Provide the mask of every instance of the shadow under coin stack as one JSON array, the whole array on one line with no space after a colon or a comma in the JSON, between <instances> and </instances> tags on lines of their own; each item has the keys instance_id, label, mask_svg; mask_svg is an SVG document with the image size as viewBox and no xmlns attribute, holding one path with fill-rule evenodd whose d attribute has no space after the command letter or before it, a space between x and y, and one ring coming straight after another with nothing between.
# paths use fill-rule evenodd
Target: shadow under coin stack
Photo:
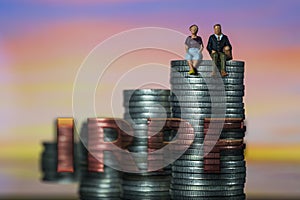
<instances>
[{"instance_id":1,"label":"shadow under coin stack","mask_svg":"<svg viewBox=\"0 0 300 200\"><path fill-rule=\"evenodd\" d=\"M72 183L78 181L77 158L77 144L74 144L73 135L73 120L61 118L58 118L57 123L57 142L43 142L44 149L41 155L41 161L40 165L43 176L42 181L46 182L61 183ZM62 121L66 121L71 122L67 126L60 124Z\"/></svg>"},{"instance_id":2,"label":"shadow under coin stack","mask_svg":"<svg viewBox=\"0 0 300 200\"><path fill-rule=\"evenodd\" d=\"M119 200L121 192L121 173L118 171L110 167L105 165L92 156L89 152L85 146L90 140L87 138L92 135L96 136L91 140L99 141L96 137L104 137L104 142L110 142L116 140L118 134L116 130L108 128L103 128L103 132L98 132L96 127L88 127L88 123L84 123L81 129L80 135L81 139L80 142L80 177L79 190L78 192L81 200L96 200L100 199L115 200ZM105 151L103 153L103 159L111 159L111 152ZM93 123L94 126L97 126L97 123ZM89 170L90 167L94 170Z\"/></svg>"},{"instance_id":3,"label":"shadow under coin stack","mask_svg":"<svg viewBox=\"0 0 300 200\"><path fill-rule=\"evenodd\" d=\"M161 169L156 171L148 172L148 152L149 152L159 146L163 141L148 140L148 118L170 118L171 114L170 103L169 98L170 94L170 90L158 89L139 89L135 90L124 90L124 104L125 110L124 119L131 124L134 132L134 137L132 145L128 149L129 151L134 153L134 159L141 173L123 173L122 189L123 189L122 199L170 199L169 191L170 181L170 169Z\"/></svg>"},{"instance_id":4,"label":"shadow under coin stack","mask_svg":"<svg viewBox=\"0 0 300 200\"><path fill-rule=\"evenodd\" d=\"M189 67L187 61L183 60L177 61L171 61L171 74L170 78L172 95L171 99L172 109L172 117L176 117L184 119L190 122L194 129L195 136L193 144L189 148L179 159L174 162L172 167L171 194L171 199L245 199L245 195L243 191L245 179L243 155L243 144L242 139L244 135L244 128L235 132L230 129L223 130L220 138L210 135L206 139L207 128L204 119L213 117L216 118L220 117L228 123L227 118L236 118L245 119L243 102L244 90L244 62L238 61L230 61L226 62L226 69L228 76L223 78L219 77L222 84L209 87L208 82L214 82L217 78L212 78L211 75L213 65L212 61L202 60L198 68L199 75L188 75ZM214 148L206 155L203 148L210 136L220 149ZM217 114L212 115L213 109L222 111ZM222 90L223 84L226 91L218 93L218 90ZM211 96L211 94L222 94L219 96ZM235 150L228 150L229 146ZM235 144L231 139L237 140Z\"/></svg>"}]
</instances>

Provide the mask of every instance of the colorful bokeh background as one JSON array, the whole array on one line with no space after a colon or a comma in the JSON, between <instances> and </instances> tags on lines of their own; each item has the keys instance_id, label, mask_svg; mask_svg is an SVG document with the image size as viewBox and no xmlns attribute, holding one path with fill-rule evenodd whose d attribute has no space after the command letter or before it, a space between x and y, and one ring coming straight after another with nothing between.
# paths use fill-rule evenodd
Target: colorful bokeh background
<instances>
[{"instance_id":1,"label":"colorful bokeh background","mask_svg":"<svg viewBox=\"0 0 300 200\"><path fill-rule=\"evenodd\" d=\"M77 185L61 186L40 183L39 157L42 150L41 141L50 141L55 139L54 119L58 117L72 117L72 100L73 84L81 63L94 47L113 35L135 28L150 27L161 27L175 30L189 35L188 27L196 22L200 28L199 33L206 44L214 23L222 23L223 32L228 35L233 46L234 59L246 61L245 81L246 89L245 102L247 130L247 149L248 175L246 189L249 196L300 196L300 87L299 70L300 54L300 14L300 0L253 0L249 1L231 0L224 1L176 0L47 0L0 0L0 7L0 118L0 199L2 196L67 195L76 197ZM183 58L171 53L148 49L129 53L110 65L111 72L107 76L115 77L141 64L154 62L169 66L170 60ZM104 90L99 94L99 98L105 98L112 86L108 80ZM177 46L183 48L183 41L178 41ZM110 115L106 111L98 115ZM208 54L204 53L205 59L209 59ZM136 79L144 79L142 74Z\"/></svg>"}]
</instances>

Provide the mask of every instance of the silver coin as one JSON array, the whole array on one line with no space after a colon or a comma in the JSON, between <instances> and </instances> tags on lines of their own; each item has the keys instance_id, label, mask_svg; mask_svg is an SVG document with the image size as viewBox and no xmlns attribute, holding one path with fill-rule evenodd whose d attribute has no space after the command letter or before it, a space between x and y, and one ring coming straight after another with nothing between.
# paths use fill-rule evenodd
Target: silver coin
<instances>
[{"instance_id":1,"label":"silver coin","mask_svg":"<svg viewBox=\"0 0 300 200\"><path fill-rule=\"evenodd\" d=\"M180 99L181 96L216 96L222 94L222 95L224 94L220 92L210 91L193 91L185 90L187 91L181 90L173 90L173 96L174 96L178 99ZM234 91L230 90L226 90L228 91L225 91L224 95L229 96L242 96L244 95L244 91L242 90L238 90Z\"/></svg>"},{"instance_id":2,"label":"silver coin","mask_svg":"<svg viewBox=\"0 0 300 200\"><path fill-rule=\"evenodd\" d=\"M123 176L123 180L131 182L129 181L133 182L132 183L141 181L142 182L169 182L171 177L171 175L167 175L163 173L161 171L158 173L149 173L145 174L135 173L124 173Z\"/></svg>"},{"instance_id":3,"label":"silver coin","mask_svg":"<svg viewBox=\"0 0 300 200\"><path fill-rule=\"evenodd\" d=\"M212 115L208 114L197 114L179 113L174 113L171 115L175 118L180 118L188 121L192 120L204 120L206 118L240 118L245 119L245 115L243 114L216 114ZM201 121L198 123L199 125Z\"/></svg>"},{"instance_id":4,"label":"silver coin","mask_svg":"<svg viewBox=\"0 0 300 200\"><path fill-rule=\"evenodd\" d=\"M185 90L189 89L190 91L195 91L200 90L198 91L206 90L210 89L211 90L244 90L245 85L224 85L224 87L222 87L214 85L209 85L209 86L205 84L192 84L187 87L187 85L179 84L171 84L171 89L174 90ZM191 88L192 90L190 90Z\"/></svg>"},{"instance_id":5,"label":"silver coin","mask_svg":"<svg viewBox=\"0 0 300 200\"><path fill-rule=\"evenodd\" d=\"M220 158L221 161L240 161L244 160L244 156L242 155L238 155L240 156L225 156Z\"/></svg>"},{"instance_id":6,"label":"silver coin","mask_svg":"<svg viewBox=\"0 0 300 200\"><path fill-rule=\"evenodd\" d=\"M191 77L187 78L171 78L170 81L171 84L206 84L206 80L203 78L198 78Z\"/></svg>"},{"instance_id":7,"label":"silver coin","mask_svg":"<svg viewBox=\"0 0 300 200\"><path fill-rule=\"evenodd\" d=\"M199 71L197 75L189 75L189 73L184 71L179 72L175 69L172 69L171 72L170 77L173 78L181 78L198 77L207 78L211 78L211 70L210 68L209 72L201 72L201 70L199 74ZM244 73L242 72L231 72L225 77L228 78L234 78L243 79L244 77Z\"/></svg>"},{"instance_id":8,"label":"silver coin","mask_svg":"<svg viewBox=\"0 0 300 200\"><path fill-rule=\"evenodd\" d=\"M221 164L219 165L230 168L234 167L232 168L239 167L244 167L246 166L246 162L244 160L236 161L225 161L221 160ZM222 156L220 157L226 157L224 156L220 155Z\"/></svg>"},{"instance_id":9,"label":"silver coin","mask_svg":"<svg viewBox=\"0 0 300 200\"><path fill-rule=\"evenodd\" d=\"M172 179L188 179L194 181L198 180L199 181L205 180L216 181L222 180L226 181L230 181L238 179L245 179L246 177L246 173L187 173L175 172L176 171L172 172Z\"/></svg>"},{"instance_id":10,"label":"silver coin","mask_svg":"<svg viewBox=\"0 0 300 200\"><path fill-rule=\"evenodd\" d=\"M188 68L188 62L185 60L172 60L171 63L172 68L174 66L187 66ZM212 60L201 60L199 64L202 65L212 65Z\"/></svg>"},{"instance_id":11,"label":"silver coin","mask_svg":"<svg viewBox=\"0 0 300 200\"><path fill-rule=\"evenodd\" d=\"M172 108L181 107L186 108L184 107L193 108L211 108L213 104L213 106L215 108L221 107L232 108L244 108L244 103L214 103L206 102L202 103L186 102L172 102L171 104Z\"/></svg>"},{"instance_id":12,"label":"silver coin","mask_svg":"<svg viewBox=\"0 0 300 200\"><path fill-rule=\"evenodd\" d=\"M123 98L124 99L128 101L128 100L131 101L129 100L136 101L148 101L146 100L154 101L158 101L162 100L163 101L171 95L169 94L165 94L167 95L124 95Z\"/></svg>"},{"instance_id":13,"label":"silver coin","mask_svg":"<svg viewBox=\"0 0 300 200\"><path fill-rule=\"evenodd\" d=\"M203 96L199 97L191 96L183 96L179 98L177 96L178 101L183 102L191 102L195 103L199 102L200 103L211 102L215 102L219 103L223 102L225 103L229 102L233 103L237 102L239 103L243 102L243 97L231 97L223 96L225 97L215 96ZM174 98L169 99L172 101L173 99ZM175 98L174 100L176 100Z\"/></svg>"},{"instance_id":14,"label":"silver coin","mask_svg":"<svg viewBox=\"0 0 300 200\"><path fill-rule=\"evenodd\" d=\"M224 79L223 77L223 83L226 84L239 85L243 85L244 81L244 79L237 79L229 78L225 77Z\"/></svg>"},{"instance_id":15,"label":"silver coin","mask_svg":"<svg viewBox=\"0 0 300 200\"><path fill-rule=\"evenodd\" d=\"M226 96L244 96L244 91L240 90L236 90L238 91L225 91Z\"/></svg>"},{"instance_id":16,"label":"silver coin","mask_svg":"<svg viewBox=\"0 0 300 200\"><path fill-rule=\"evenodd\" d=\"M228 71L229 73L232 72L243 73L244 72L244 68L242 67L230 66L226 66L225 68L227 73Z\"/></svg>"},{"instance_id":17,"label":"silver coin","mask_svg":"<svg viewBox=\"0 0 300 200\"><path fill-rule=\"evenodd\" d=\"M203 161L188 161L179 159L173 162L173 166L181 166L196 167L203 166L204 162L203 164Z\"/></svg>"},{"instance_id":18,"label":"silver coin","mask_svg":"<svg viewBox=\"0 0 300 200\"><path fill-rule=\"evenodd\" d=\"M244 67L245 62L243 61L229 60L231 61L226 61L226 65L228 66L243 67Z\"/></svg>"},{"instance_id":19,"label":"silver coin","mask_svg":"<svg viewBox=\"0 0 300 200\"><path fill-rule=\"evenodd\" d=\"M200 84L195 85L194 83L194 85L190 85L187 87L186 85L178 84L171 84L171 89L174 90L186 90L188 89L190 91L197 91L195 90L203 91L208 90L208 86L205 84L200 85Z\"/></svg>"},{"instance_id":20,"label":"silver coin","mask_svg":"<svg viewBox=\"0 0 300 200\"><path fill-rule=\"evenodd\" d=\"M167 96L160 96L146 95L142 95L140 96L136 96L124 97L124 101L131 101L129 102L138 101L163 101L161 102L169 101L169 95Z\"/></svg>"},{"instance_id":21,"label":"silver coin","mask_svg":"<svg viewBox=\"0 0 300 200\"><path fill-rule=\"evenodd\" d=\"M130 152L148 152L148 147L146 146L129 146L128 149Z\"/></svg>"},{"instance_id":22,"label":"silver coin","mask_svg":"<svg viewBox=\"0 0 300 200\"><path fill-rule=\"evenodd\" d=\"M170 117L171 115L171 113L133 113L135 114L124 113L124 118L128 119L129 118L135 119L146 118L146 119L149 118L159 118Z\"/></svg>"},{"instance_id":23,"label":"silver coin","mask_svg":"<svg viewBox=\"0 0 300 200\"><path fill-rule=\"evenodd\" d=\"M170 94L170 90L162 89L138 89L134 90L124 90L123 92L124 96L139 95L159 95L157 96L164 95L168 95Z\"/></svg>"},{"instance_id":24,"label":"silver coin","mask_svg":"<svg viewBox=\"0 0 300 200\"><path fill-rule=\"evenodd\" d=\"M151 199L154 197L162 197L169 196L169 191L154 191L156 192L150 191L135 191L127 190L123 190L123 196L127 195L127 196L132 198L133 196L135 200L136 199L146 199L150 197L151 197Z\"/></svg>"},{"instance_id":25,"label":"silver coin","mask_svg":"<svg viewBox=\"0 0 300 200\"><path fill-rule=\"evenodd\" d=\"M120 192L120 188L103 188L91 187L81 186L79 190L81 191L79 192L90 192L94 194L92 195L96 195L96 193L98 197L99 194L110 193Z\"/></svg>"},{"instance_id":26,"label":"silver coin","mask_svg":"<svg viewBox=\"0 0 300 200\"><path fill-rule=\"evenodd\" d=\"M199 90L197 91L214 90L224 90L224 86L223 89L221 86L209 85L205 84L207 83L199 84L190 84L174 83L169 84L171 85L171 89L178 90L196 91Z\"/></svg>"},{"instance_id":27,"label":"silver coin","mask_svg":"<svg viewBox=\"0 0 300 200\"><path fill-rule=\"evenodd\" d=\"M153 178L149 177L149 180L131 180L123 180L123 185L132 186L139 186L144 187L142 186L151 187L161 187L159 186L165 187L169 187L170 185L170 183L171 177L167 177L167 179L164 177L156 179L151 179Z\"/></svg>"},{"instance_id":28,"label":"silver coin","mask_svg":"<svg viewBox=\"0 0 300 200\"><path fill-rule=\"evenodd\" d=\"M157 107L138 107L134 108L129 108L127 112L125 109L125 112L136 113L143 113L148 112L146 113L150 112L153 113L170 112L171 108L164 108L164 109Z\"/></svg>"},{"instance_id":29,"label":"silver coin","mask_svg":"<svg viewBox=\"0 0 300 200\"><path fill-rule=\"evenodd\" d=\"M151 196L146 197L143 195L130 195L124 194L121 199L124 200L132 200L132 196L136 197L134 198L136 199L151 200L170 200L170 196L166 194L163 197L162 195L158 196Z\"/></svg>"},{"instance_id":30,"label":"silver coin","mask_svg":"<svg viewBox=\"0 0 300 200\"><path fill-rule=\"evenodd\" d=\"M244 68L243 65L239 65L239 66L228 63L225 68L227 72L235 72L240 73L244 72ZM181 72L185 72L189 71L189 66L187 65L172 65L171 68L173 73L176 69L176 71ZM197 71L200 72L212 72L213 67L212 64L208 64L208 63L205 65L199 64L201 65L197 67Z\"/></svg>"},{"instance_id":31,"label":"silver coin","mask_svg":"<svg viewBox=\"0 0 300 200\"><path fill-rule=\"evenodd\" d=\"M172 84L207 84L207 83L209 80L209 78L194 77L182 78L175 78L171 77L170 82ZM224 84L235 84L233 85L239 84L243 84L243 78L237 79L238 78L234 78L224 77L223 80Z\"/></svg>"},{"instance_id":32,"label":"silver coin","mask_svg":"<svg viewBox=\"0 0 300 200\"><path fill-rule=\"evenodd\" d=\"M217 185L243 185L246 181L246 179L238 179L226 180L222 179L218 180L219 179L211 180L191 180L187 177L186 179L182 179L172 178L171 180L171 184L184 185L204 185L202 186L208 185L212 186Z\"/></svg>"},{"instance_id":33,"label":"silver coin","mask_svg":"<svg viewBox=\"0 0 300 200\"><path fill-rule=\"evenodd\" d=\"M169 187L170 185L170 179L166 181L161 180L149 181L131 181L123 180L122 186L123 185L125 185L131 187L129 186L133 186L137 187L135 186L146 187Z\"/></svg>"},{"instance_id":34,"label":"silver coin","mask_svg":"<svg viewBox=\"0 0 300 200\"><path fill-rule=\"evenodd\" d=\"M133 133L135 137L136 136L143 137L144 135L144 137L148 136L148 129L134 129ZM138 124L135 126L140 125L140 124L139 124ZM143 124L141 124L141 125L145 125Z\"/></svg>"},{"instance_id":35,"label":"silver coin","mask_svg":"<svg viewBox=\"0 0 300 200\"><path fill-rule=\"evenodd\" d=\"M170 106L170 102L168 101L159 101L161 102L155 101L139 101L135 102L129 102L122 104L125 106L130 107L128 108L133 107L158 107L158 105L161 106L169 108L168 107Z\"/></svg>"},{"instance_id":36,"label":"silver coin","mask_svg":"<svg viewBox=\"0 0 300 200\"><path fill-rule=\"evenodd\" d=\"M147 132L148 128L148 125L146 124L133 124L132 127L135 131L140 130L146 130Z\"/></svg>"},{"instance_id":37,"label":"silver coin","mask_svg":"<svg viewBox=\"0 0 300 200\"><path fill-rule=\"evenodd\" d=\"M92 184L85 181L87 180L84 180L80 182L80 186L81 188L88 187L93 187L99 189L101 189L116 188L120 186L120 182L109 184L105 183L101 183L99 180L99 183L95 184Z\"/></svg>"},{"instance_id":38,"label":"silver coin","mask_svg":"<svg viewBox=\"0 0 300 200\"><path fill-rule=\"evenodd\" d=\"M142 118L137 119L129 118L124 118L124 120L131 124L135 124L138 125L143 124L144 125L148 124L148 119Z\"/></svg>"},{"instance_id":39,"label":"silver coin","mask_svg":"<svg viewBox=\"0 0 300 200\"><path fill-rule=\"evenodd\" d=\"M178 190L198 191L224 191L239 190L244 188L244 186L242 185L222 185L204 186L191 186L172 184L171 187L171 189Z\"/></svg>"},{"instance_id":40,"label":"silver coin","mask_svg":"<svg viewBox=\"0 0 300 200\"><path fill-rule=\"evenodd\" d=\"M196 114L205 113L211 113L211 109L209 108L193 108L183 107L179 107L173 106L172 109L173 113L177 113L175 112L182 113L188 113L191 114L189 113L193 114L192 113Z\"/></svg>"},{"instance_id":41,"label":"silver coin","mask_svg":"<svg viewBox=\"0 0 300 200\"><path fill-rule=\"evenodd\" d=\"M226 61L226 65L240 67L244 67L245 63L244 61L232 60L228 61ZM188 68L188 62L185 60L172 60L171 63L171 67L176 66L187 66ZM211 60L201 60L199 64L200 66L204 66L206 65L211 66L213 65L213 61Z\"/></svg>"},{"instance_id":42,"label":"silver coin","mask_svg":"<svg viewBox=\"0 0 300 200\"><path fill-rule=\"evenodd\" d=\"M240 79L244 79L244 72L231 72L227 73L226 79L227 78Z\"/></svg>"},{"instance_id":43,"label":"silver coin","mask_svg":"<svg viewBox=\"0 0 300 200\"><path fill-rule=\"evenodd\" d=\"M170 189L171 193L171 197L173 197L173 195L179 197L177 196L182 196L187 197L185 196L194 197L198 197L215 196L219 197L222 196L230 196L241 195L245 192L244 191L243 189L233 190L229 190L211 191L200 191L182 190L178 190Z\"/></svg>"},{"instance_id":44,"label":"silver coin","mask_svg":"<svg viewBox=\"0 0 300 200\"><path fill-rule=\"evenodd\" d=\"M203 168L197 167L199 168L185 167L173 166L173 172L188 173L194 173L192 174L201 173L205 173L207 172ZM229 168L221 167L220 169L220 173L225 174L240 173L244 173L246 172L246 168L244 167L233 167Z\"/></svg>"},{"instance_id":45,"label":"silver coin","mask_svg":"<svg viewBox=\"0 0 300 200\"><path fill-rule=\"evenodd\" d=\"M212 109L210 108L189 108L185 107L179 108L181 107L174 107L176 106L172 107L173 111L173 113L178 113L195 114L208 114L212 113L212 110L214 110L215 113L220 113L224 112L224 109L220 109L216 108ZM245 112L245 110L244 109L236 108L226 108L225 111L226 113L231 114L244 114Z\"/></svg>"},{"instance_id":46,"label":"silver coin","mask_svg":"<svg viewBox=\"0 0 300 200\"><path fill-rule=\"evenodd\" d=\"M146 146L147 148L148 144L148 141L147 140L145 141L133 141L132 145L135 146Z\"/></svg>"},{"instance_id":47,"label":"silver coin","mask_svg":"<svg viewBox=\"0 0 300 200\"><path fill-rule=\"evenodd\" d=\"M123 184L122 186L123 190L129 191L133 191L148 192L152 192L150 191L154 192L159 191L157 192L162 191L160 192L165 191L169 191L169 185L167 186L128 186Z\"/></svg>"},{"instance_id":48,"label":"silver coin","mask_svg":"<svg viewBox=\"0 0 300 200\"><path fill-rule=\"evenodd\" d=\"M174 117L183 119L189 121L190 119L193 120L204 120L205 118L209 118L212 116L209 114L196 114L180 113L173 113L172 116Z\"/></svg>"},{"instance_id":49,"label":"silver coin","mask_svg":"<svg viewBox=\"0 0 300 200\"><path fill-rule=\"evenodd\" d=\"M175 79L171 78L170 82L172 85L176 85L180 84L186 86L188 88L193 88L194 85L204 85L209 83L209 79L197 78L178 79ZM241 85L245 82L244 81L243 79L238 79L228 78L224 77L223 80L224 85L231 85L229 84L236 85Z\"/></svg>"},{"instance_id":50,"label":"silver coin","mask_svg":"<svg viewBox=\"0 0 300 200\"><path fill-rule=\"evenodd\" d=\"M246 198L245 194L243 194L241 195L228 196L227 195L226 200L245 200ZM223 197L205 197L205 200L222 200L225 198ZM185 195L184 199L187 200L199 200L199 197L186 197ZM172 199L175 200L180 200L184 197L180 196L172 196Z\"/></svg>"},{"instance_id":51,"label":"silver coin","mask_svg":"<svg viewBox=\"0 0 300 200\"><path fill-rule=\"evenodd\" d=\"M186 96L184 95L191 96L196 96L194 95L201 96L206 96L210 95L209 91L208 90L204 91L198 91L182 90L172 90L173 97L174 96Z\"/></svg>"}]
</instances>

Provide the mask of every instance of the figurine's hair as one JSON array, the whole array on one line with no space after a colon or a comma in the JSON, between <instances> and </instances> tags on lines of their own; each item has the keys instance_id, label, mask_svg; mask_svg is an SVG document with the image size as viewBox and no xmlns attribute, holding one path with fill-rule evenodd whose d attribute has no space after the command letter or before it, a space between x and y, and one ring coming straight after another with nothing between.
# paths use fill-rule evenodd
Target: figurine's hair
<instances>
[{"instance_id":1,"label":"figurine's hair","mask_svg":"<svg viewBox=\"0 0 300 200\"><path fill-rule=\"evenodd\" d=\"M212 27L215 28L217 26L219 26L221 29L221 24L216 24Z\"/></svg>"},{"instance_id":2,"label":"figurine's hair","mask_svg":"<svg viewBox=\"0 0 300 200\"><path fill-rule=\"evenodd\" d=\"M198 33L198 29L199 29L197 25L195 24L194 24L190 26L189 29L190 31L191 29L194 25L197 29L196 33L197 31Z\"/></svg>"}]
</instances>

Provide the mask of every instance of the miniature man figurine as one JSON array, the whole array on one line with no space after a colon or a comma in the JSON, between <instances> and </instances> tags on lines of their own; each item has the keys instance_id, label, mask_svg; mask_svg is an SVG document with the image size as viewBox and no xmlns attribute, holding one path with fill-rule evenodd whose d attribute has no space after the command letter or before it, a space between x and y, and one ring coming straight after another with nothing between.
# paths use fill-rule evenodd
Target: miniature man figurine
<instances>
[{"instance_id":1,"label":"miniature man figurine","mask_svg":"<svg viewBox=\"0 0 300 200\"><path fill-rule=\"evenodd\" d=\"M194 24L189 27L191 34L191 36L186 37L185 45L186 55L185 57L188 62L190 69L189 73L190 75L194 75L198 73L197 72L196 68L199 62L202 58L202 54L203 46L202 38L199 36L197 36L198 30L198 26Z\"/></svg>"},{"instance_id":2,"label":"miniature man figurine","mask_svg":"<svg viewBox=\"0 0 300 200\"><path fill-rule=\"evenodd\" d=\"M223 77L227 76L227 73L225 69L226 61L232 59L232 47L227 36L222 33L221 26L220 24L215 24L214 27L214 34L212 34L209 38L208 44L207 45L207 49L210 55L216 66L220 66L218 64L220 63L221 72L221 76ZM216 70L214 66L211 76L215 76L216 74Z\"/></svg>"}]
</instances>

